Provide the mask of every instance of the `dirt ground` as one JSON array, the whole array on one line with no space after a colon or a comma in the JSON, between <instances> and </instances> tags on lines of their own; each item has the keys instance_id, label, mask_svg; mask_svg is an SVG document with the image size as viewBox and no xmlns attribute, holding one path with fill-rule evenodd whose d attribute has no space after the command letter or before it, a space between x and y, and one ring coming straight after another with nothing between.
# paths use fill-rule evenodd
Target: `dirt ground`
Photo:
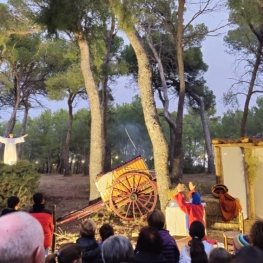
<instances>
[{"instance_id":1,"label":"dirt ground","mask_svg":"<svg viewBox=\"0 0 263 263\"><path fill-rule=\"evenodd\" d=\"M88 193L87 189L88 183L88 177L81 175L76 175L65 177L59 174L52 174L50 175L42 175L40 180L39 191L43 192L46 198L46 204L47 208L52 209L55 204L56 206L56 218L64 215L72 211L80 209L88 205ZM115 234L118 234L126 236L134 243L136 242L136 237L141 227L147 224L144 220L138 220L134 222L124 220L116 216L105 208L103 208L98 212L89 216L96 222L98 230L103 223L109 223L114 226ZM81 219L76 219L74 220L63 224L58 227L57 244L68 242L74 242L78 236L78 231ZM210 190L212 185L215 184L215 176L204 174L193 174L191 175L184 175L182 182L186 184L190 181L194 183L202 195L211 193ZM209 239L215 239L220 242L222 242L222 232L210 230L208 228L208 235ZM187 238L177 237L177 242L179 247L182 247L188 240ZM96 238L99 238L98 232Z\"/></svg>"}]
</instances>

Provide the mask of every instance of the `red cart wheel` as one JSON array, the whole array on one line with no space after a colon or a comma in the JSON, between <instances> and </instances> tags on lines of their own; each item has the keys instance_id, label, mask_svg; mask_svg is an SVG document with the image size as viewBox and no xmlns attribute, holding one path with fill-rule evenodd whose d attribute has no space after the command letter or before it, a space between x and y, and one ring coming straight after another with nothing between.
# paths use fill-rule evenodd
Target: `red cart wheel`
<instances>
[{"instance_id":1,"label":"red cart wheel","mask_svg":"<svg viewBox=\"0 0 263 263\"><path fill-rule=\"evenodd\" d=\"M129 172L122 175L115 180L112 185L110 200L110 208L120 217L127 220L133 220L146 216L146 214L154 209L156 205L157 201L157 190L155 182L151 181L148 175L143 173L135 172Z\"/></svg>"}]
</instances>

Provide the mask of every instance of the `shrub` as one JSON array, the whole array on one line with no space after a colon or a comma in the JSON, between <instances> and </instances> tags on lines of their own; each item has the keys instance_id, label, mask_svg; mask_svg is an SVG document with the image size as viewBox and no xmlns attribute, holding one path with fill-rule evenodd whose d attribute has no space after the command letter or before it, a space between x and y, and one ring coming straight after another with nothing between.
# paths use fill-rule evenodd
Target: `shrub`
<instances>
[{"instance_id":1,"label":"shrub","mask_svg":"<svg viewBox=\"0 0 263 263\"><path fill-rule=\"evenodd\" d=\"M34 166L29 162L25 160L20 160L14 165L8 165L0 162L0 206L6 206L7 201L8 197L14 195L20 197L20 206L28 206L31 202L32 195L35 193L38 188L39 180L40 176L37 172Z\"/></svg>"}]
</instances>

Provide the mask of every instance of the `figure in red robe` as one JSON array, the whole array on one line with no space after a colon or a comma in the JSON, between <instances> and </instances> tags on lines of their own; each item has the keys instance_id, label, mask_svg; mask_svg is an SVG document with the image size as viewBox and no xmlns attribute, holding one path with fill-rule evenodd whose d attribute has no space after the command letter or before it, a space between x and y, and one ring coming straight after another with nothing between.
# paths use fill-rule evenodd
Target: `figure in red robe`
<instances>
[{"instance_id":1,"label":"figure in red robe","mask_svg":"<svg viewBox=\"0 0 263 263\"><path fill-rule=\"evenodd\" d=\"M192 201L191 203L186 201L182 193L183 189L183 185L179 183L177 187L178 192L179 193L174 196L174 198L181 210L185 212L188 216L189 217L188 224L189 229L192 222L197 220L203 223L204 227L205 226L204 217L204 207L201 203L201 199L200 195L195 189L195 184L194 186L192 182L189 182L189 186L190 192L189 190L188 197L193 200Z\"/></svg>"}]
</instances>

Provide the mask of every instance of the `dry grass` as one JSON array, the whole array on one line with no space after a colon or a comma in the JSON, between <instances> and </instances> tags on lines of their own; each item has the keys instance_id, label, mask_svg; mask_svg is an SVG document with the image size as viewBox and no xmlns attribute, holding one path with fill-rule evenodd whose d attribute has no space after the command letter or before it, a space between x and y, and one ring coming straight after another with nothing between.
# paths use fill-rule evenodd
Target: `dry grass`
<instances>
[{"instance_id":1,"label":"dry grass","mask_svg":"<svg viewBox=\"0 0 263 263\"><path fill-rule=\"evenodd\" d=\"M57 218L71 211L77 210L88 205L88 195L87 191L88 181L88 177L80 175L76 175L65 177L63 175L55 174L53 175L42 175L39 190L45 194L48 208L52 208L53 205L56 204L56 218ZM97 230L104 223L109 223L114 226L115 234L123 235L129 238L133 244L136 242L136 237L141 227L147 224L144 218L133 222L129 221L123 220L105 208L91 215L91 217L97 225ZM79 235L79 227L82 219L78 219L61 225L57 233L57 244L59 245L68 242L75 242ZM187 186L189 181L191 181L195 184L198 191L202 194L206 194L211 193L211 188L215 183L215 176L204 174L194 174L192 175L184 175L182 182ZM222 242L222 232L208 229L208 235L210 239L215 239ZM96 235L96 239L99 239L98 230Z\"/></svg>"}]
</instances>

